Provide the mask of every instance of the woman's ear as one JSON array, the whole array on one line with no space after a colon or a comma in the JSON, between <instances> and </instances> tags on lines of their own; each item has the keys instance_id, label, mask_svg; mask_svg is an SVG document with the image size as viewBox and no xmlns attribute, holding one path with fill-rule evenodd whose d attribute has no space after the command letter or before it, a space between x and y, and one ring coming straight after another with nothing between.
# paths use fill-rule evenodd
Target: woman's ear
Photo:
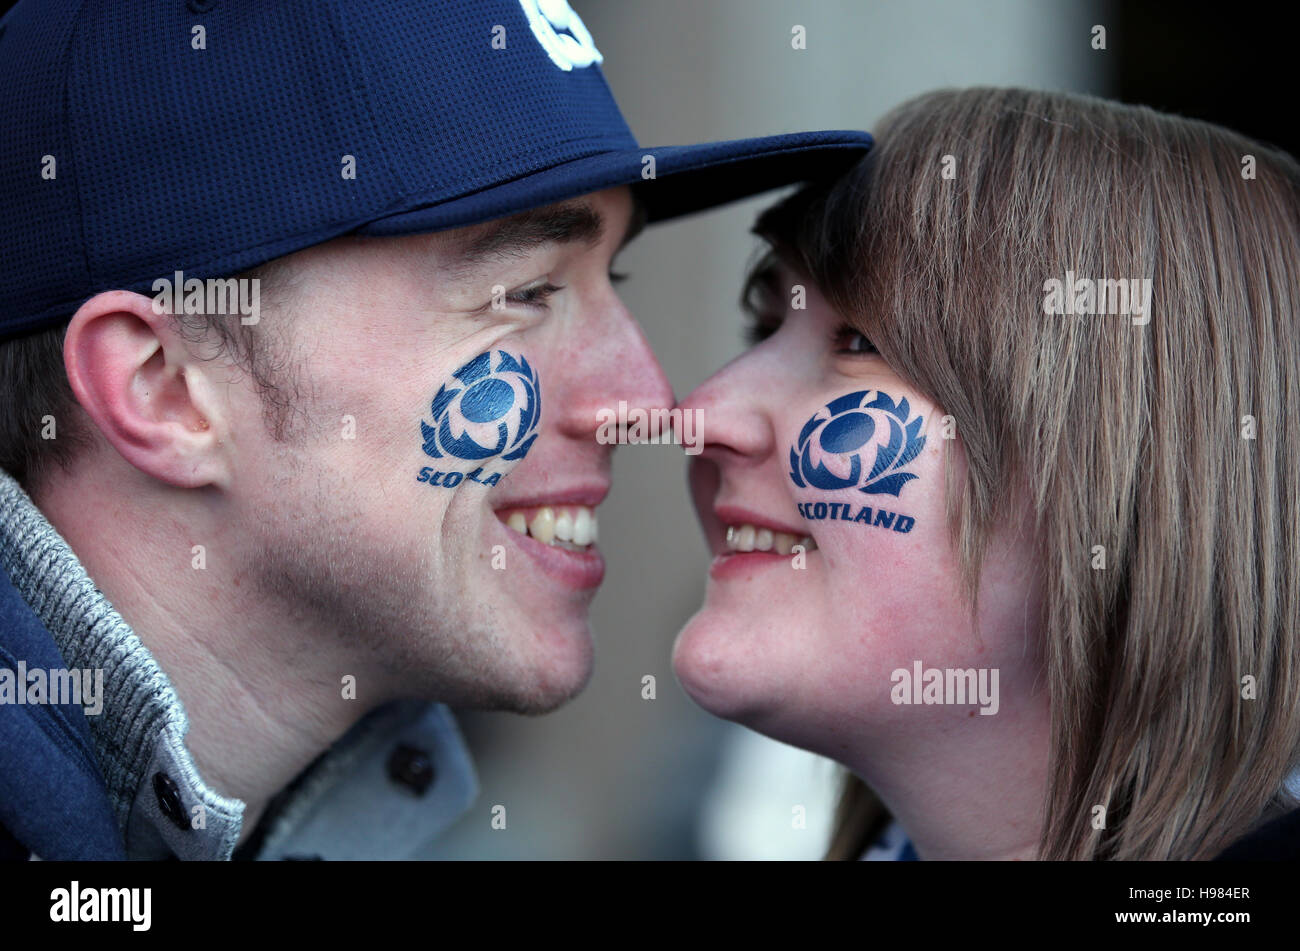
<instances>
[{"instance_id":1,"label":"woman's ear","mask_svg":"<svg viewBox=\"0 0 1300 951\"><path fill-rule=\"evenodd\" d=\"M64 341L64 364L73 393L105 439L135 468L163 482L187 489L227 482L229 473L222 435L227 422L211 376L214 365L197 358L176 331L172 316L155 308L153 299L124 290L98 293L82 305L71 320Z\"/></svg>"}]
</instances>

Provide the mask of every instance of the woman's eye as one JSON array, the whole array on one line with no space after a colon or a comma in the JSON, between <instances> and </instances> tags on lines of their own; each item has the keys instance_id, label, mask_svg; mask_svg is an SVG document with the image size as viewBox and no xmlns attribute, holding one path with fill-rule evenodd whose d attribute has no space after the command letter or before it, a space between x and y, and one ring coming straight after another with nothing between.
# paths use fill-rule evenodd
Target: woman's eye
<instances>
[{"instance_id":1,"label":"woman's eye","mask_svg":"<svg viewBox=\"0 0 1300 951\"><path fill-rule=\"evenodd\" d=\"M743 330L743 336L747 346L755 346L769 338L781 327L781 317L755 314L750 314Z\"/></svg>"},{"instance_id":2,"label":"woman's eye","mask_svg":"<svg viewBox=\"0 0 1300 951\"><path fill-rule=\"evenodd\" d=\"M869 339L859 331L844 323L833 334L833 343L836 353L865 355L874 354L878 352Z\"/></svg>"},{"instance_id":3,"label":"woman's eye","mask_svg":"<svg viewBox=\"0 0 1300 951\"><path fill-rule=\"evenodd\" d=\"M549 280L543 280L505 295L507 301L525 306L544 307L552 295L561 290L562 286L553 285Z\"/></svg>"}]
</instances>

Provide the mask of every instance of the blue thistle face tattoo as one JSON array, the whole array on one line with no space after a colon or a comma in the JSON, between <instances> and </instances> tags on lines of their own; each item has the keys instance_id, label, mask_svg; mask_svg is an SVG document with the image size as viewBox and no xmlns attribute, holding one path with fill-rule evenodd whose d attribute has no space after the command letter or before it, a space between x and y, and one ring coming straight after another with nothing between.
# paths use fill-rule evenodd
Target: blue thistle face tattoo
<instances>
[{"instance_id":1,"label":"blue thistle face tattoo","mask_svg":"<svg viewBox=\"0 0 1300 951\"><path fill-rule=\"evenodd\" d=\"M485 351L456 370L438 390L430 406L430 415L420 423L423 452L436 462L420 469L416 480L438 488L454 488L463 482L494 486L527 454L538 435L541 408L540 383L537 371L522 357L501 349Z\"/></svg>"},{"instance_id":2,"label":"blue thistle face tattoo","mask_svg":"<svg viewBox=\"0 0 1300 951\"><path fill-rule=\"evenodd\" d=\"M823 406L805 423L789 453L790 478L799 489L835 492L852 488L867 496L889 495L898 498L905 485L918 477L906 468L925 446L926 438L920 434L924 418L913 414L906 398L896 401L881 390L860 390L840 397ZM801 501L796 504L801 516L810 520L832 519L870 525L904 533L911 531L916 519L879 508L850 502Z\"/></svg>"}]
</instances>

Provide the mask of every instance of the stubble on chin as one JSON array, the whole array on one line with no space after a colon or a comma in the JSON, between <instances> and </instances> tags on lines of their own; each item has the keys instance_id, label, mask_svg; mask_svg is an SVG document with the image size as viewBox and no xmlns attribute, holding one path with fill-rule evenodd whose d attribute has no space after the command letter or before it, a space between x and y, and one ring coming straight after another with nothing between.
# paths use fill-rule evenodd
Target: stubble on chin
<instances>
[{"instance_id":1,"label":"stubble on chin","mask_svg":"<svg viewBox=\"0 0 1300 951\"><path fill-rule=\"evenodd\" d=\"M553 711L575 697L589 681L593 665L588 631L566 631L556 643L544 643L527 611L498 604L501 598L483 594L487 567L476 558L434 557L423 538L418 546L396 547L394 534L368 526L365 513L348 507L347 494L318 480L295 507L286 502L275 519L263 519L253 556L258 594L312 641L303 647L336 657L337 672L322 674L333 690L345 674L356 675L359 698L363 690L374 703L399 698L418 698L467 709L537 715ZM313 469L303 465L296 470L303 475Z\"/></svg>"}]
</instances>

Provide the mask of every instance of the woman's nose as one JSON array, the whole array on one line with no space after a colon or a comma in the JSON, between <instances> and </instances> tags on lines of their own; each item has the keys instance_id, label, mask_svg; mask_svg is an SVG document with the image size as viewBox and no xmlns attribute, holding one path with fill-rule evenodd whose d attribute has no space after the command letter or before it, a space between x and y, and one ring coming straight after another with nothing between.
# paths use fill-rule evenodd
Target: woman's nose
<instances>
[{"instance_id":1,"label":"woman's nose","mask_svg":"<svg viewBox=\"0 0 1300 951\"><path fill-rule=\"evenodd\" d=\"M679 403L684 415L689 412L695 417L704 453L708 455L727 450L747 457L762 457L773 451L775 438L771 417L772 403L781 397L774 387L774 380L756 351L751 351L732 361L700 384Z\"/></svg>"}]
</instances>

